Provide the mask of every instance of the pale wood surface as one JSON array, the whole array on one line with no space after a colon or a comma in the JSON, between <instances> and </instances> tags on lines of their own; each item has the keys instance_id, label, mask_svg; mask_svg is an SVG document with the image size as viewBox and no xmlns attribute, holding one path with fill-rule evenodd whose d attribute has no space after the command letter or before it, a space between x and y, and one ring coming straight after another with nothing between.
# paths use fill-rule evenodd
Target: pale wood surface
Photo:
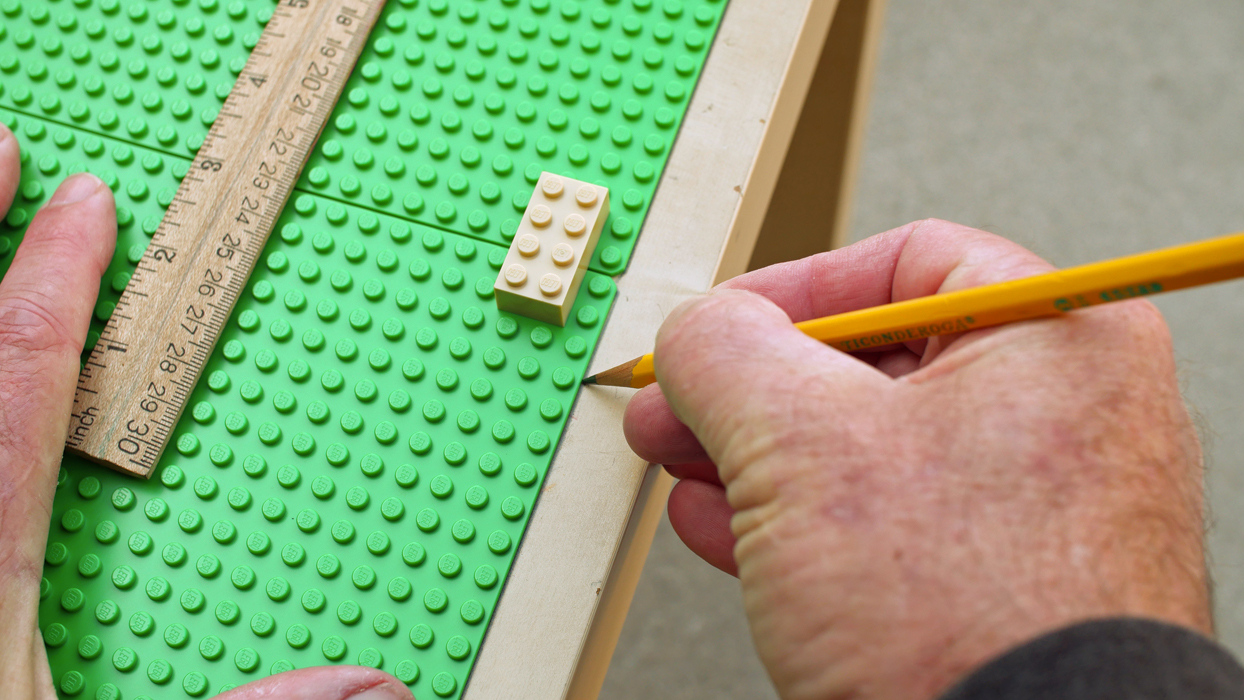
<instances>
[{"instance_id":1,"label":"pale wood surface","mask_svg":"<svg viewBox=\"0 0 1244 700\"><path fill-rule=\"evenodd\" d=\"M611 664L612 658L642 573L674 480L665 470L656 465L647 465L634 510L628 523L590 628L567 695L570 700L595 700L599 694Z\"/></svg>"},{"instance_id":2,"label":"pale wood surface","mask_svg":"<svg viewBox=\"0 0 1244 700\"><path fill-rule=\"evenodd\" d=\"M799 3L799 20L781 15L786 3L762 7L751 20L755 24L740 31L776 32L780 23L798 21L798 33L790 37L787 62L782 71L765 78L777 81L755 94L766 113L758 125L759 129L749 150L753 164L719 258L714 277L714 283L739 275L747 270L777 183L828 33L839 0L811 0ZM727 142L747 142L745 135L737 134ZM755 70L751 65L738 65L733 68L739 71ZM754 56L741 62L747 64L756 60ZM717 174L704 172L702 175L717 178Z\"/></svg>"},{"instance_id":3,"label":"pale wood surface","mask_svg":"<svg viewBox=\"0 0 1244 700\"><path fill-rule=\"evenodd\" d=\"M330 0L316 3L278 4L194 159L79 377L66 449L117 470L145 478L151 474L279 216L385 4L383 0Z\"/></svg>"},{"instance_id":4,"label":"pale wood surface","mask_svg":"<svg viewBox=\"0 0 1244 700\"><path fill-rule=\"evenodd\" d=\"M607 368L649 351L659 324L674 306L745 270L838 0L731 0L627 272L619 280L619 294L592 365L596 370ZM465 700L591 698L597 694L671 482L629 452L619 426L631 390L591 387L580 394L465 692Z\"/></svg>"},{"instance_id":5,"label":"pale wood surface","mask_svg":"<svg viewBox=\"0 0 1244 700\"><path fill-rule=\"evenodd\" d=\"M846 243L858 161L863 140L876 53L886 0L840 0L793 136L749 264L750 270L840 247Z\"/></svg>"}]
</instances>

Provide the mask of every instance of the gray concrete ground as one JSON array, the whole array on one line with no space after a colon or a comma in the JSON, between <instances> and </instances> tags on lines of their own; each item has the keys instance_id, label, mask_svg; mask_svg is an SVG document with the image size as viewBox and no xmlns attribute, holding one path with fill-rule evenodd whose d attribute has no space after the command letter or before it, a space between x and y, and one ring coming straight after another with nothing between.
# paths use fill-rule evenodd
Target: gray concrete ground
<instances>
[{"instance_id":1,"label":"gray concrete ground","mask_svg":"<svg viewBox=\"0 0 1244 700\"><path fill-rule=\"evenodd\" d=\"M1025 244L1059 265L1070 265L1244 229L1244 11L1244 4L1231 0L1140 1L890 0L857 196L853 233L856 239L920 218L935 216L990 230ZM660 529L601 697L605 700L774 697L750 643L736 581L713 570L685 550L666 522ZM1213 518L1209 531L1220 635L1238 653L1244 653L1244 440L1244 282L1162 296L1158 302L1173 328L1186 396L1199 417L1207 448L1208 489Z\"/></svg>"}]
</instances>

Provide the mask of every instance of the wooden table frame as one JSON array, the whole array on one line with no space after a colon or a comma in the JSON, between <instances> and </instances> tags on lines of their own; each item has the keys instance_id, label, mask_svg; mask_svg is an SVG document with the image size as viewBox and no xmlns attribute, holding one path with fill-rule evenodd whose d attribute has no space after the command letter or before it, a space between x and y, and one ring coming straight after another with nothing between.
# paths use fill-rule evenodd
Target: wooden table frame
<instances>
[{"instance_id":1,"label":"wooden table frame","mask_svg":"<svg viewBox=\"0 0 1244 700\"><path fill-rule=\"evenodd\" d=\"M675 305L749 269L826 250L845 242L884 0L730 0L627 272L618 279L619 294L592 364L598 371L647 352L663 318ZM466 689L464 700L593 700L600 689L673 480L657 466L646 464L630 452L619 428L630 390L590 387L580 393Z\"/></svg>"}]
</instances>

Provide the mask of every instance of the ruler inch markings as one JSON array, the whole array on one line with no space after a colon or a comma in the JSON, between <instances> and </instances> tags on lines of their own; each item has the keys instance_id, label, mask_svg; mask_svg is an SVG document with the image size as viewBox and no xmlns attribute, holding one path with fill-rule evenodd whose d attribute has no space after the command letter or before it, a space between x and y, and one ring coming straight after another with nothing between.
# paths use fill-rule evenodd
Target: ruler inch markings
<instances>
[{"instance_id":1,"label":"ruler inch markings","mask_svg":"<svg viewBox=\"0 0 1244 700\"><path fill-rule=\"evenodd\" d=\"M384 0L281 0L200 148L114 311L79 376L65 449L119 471L150 478L284 206L349 77L384 4Z\"/></svg>"}]
</instances>

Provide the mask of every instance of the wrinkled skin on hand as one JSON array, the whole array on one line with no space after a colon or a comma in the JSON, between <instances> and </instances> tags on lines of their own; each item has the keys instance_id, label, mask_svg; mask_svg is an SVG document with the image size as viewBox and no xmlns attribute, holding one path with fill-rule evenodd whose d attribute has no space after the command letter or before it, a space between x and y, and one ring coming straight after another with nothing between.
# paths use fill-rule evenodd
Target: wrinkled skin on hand
<instances>
[{"instance_id":1,"label":"wrinkled skin on hand","mask_svg":"<svg viewBox=\"0 0 1244 700\"><path fill-rule=\"evenodd\" d=\"M56 698L37 618L38 596L54 492L79 369L79 361L102 276L113 255L116 237L116 212L111 190L91 174L78 174L67 179L31 223L0 286L0 675L3 698L16 700ZM411 692L394 677L371 668L345 666L296 670L260 680L217 697L227 700L279 699L284 700L409 700ZM19 146L12 132L0 124L0 212L10 207L20 179Z\"/></svg>"},{"instance_id":2,"label":"wrinkled skin on hand","mask_svg":"<svg viewBox=\"0 0 1244 700\"><path fill-rule=\"evenodd\" d=\"M740 578L754 642L783 699L931 699L971 670L1015 644L1079 620L1120 615L1147 616L1209 632L1211 627L1203 546L1202 465L1199 443L1178 390L1169 332L1159 312L1146 301L1120 302L1049 319L924 340L850 356L805 337L790 322L1044 273L1052 267L1025 249L994 235L941 221L922 221L873 237L848 248L749 273L677 309L662 326L655 352L658 385L641 389L628 406L624 430L634 451L682 479L669 498L670 520L686 544L710 563Z\"/></svg>"}]
</instances>

